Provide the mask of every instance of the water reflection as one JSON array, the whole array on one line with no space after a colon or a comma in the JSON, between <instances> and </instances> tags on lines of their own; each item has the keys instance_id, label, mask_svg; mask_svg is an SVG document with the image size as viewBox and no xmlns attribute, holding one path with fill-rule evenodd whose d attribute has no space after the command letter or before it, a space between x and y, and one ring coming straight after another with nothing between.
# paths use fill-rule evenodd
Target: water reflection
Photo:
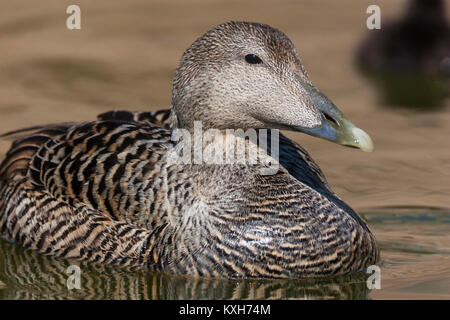
<instances>
[{"instance_id":1,"label":"water reflection","mask_svg":"<svg viewBox=\"0 0 450 320\"><path fill-rule=\"evenodd\" d=\"M370 298L379 299L450 299L450 210L442 208L412 207L392 207L390 208L378 208L371 210L365 214L377 238L382 253L383 261L381 267L381 290L373 290L370 294Z\"/></svg>"},{"instance_id":2,"label":"water reflection","mask_svg":"<svg viewBox=\"0 0 450 320\"><path fill-rule=\"evenodd\" d=\"M362 274L349 275L317 280L239 280L194 278L159 274L151 274L145 271L129 270L119 270L99 265L86 265L80 264L81 272L81 289L69 291L66 286L68 276L66 270L70 262L43 255L0 240L0 282L5 285L0 287L0 299L287 299L367 299L369 291L366 285L366 275Z\"/></svg>"},{"instance_id":3,"label":"water reflection","mask_svg":"<svg viewBox=\"0 0 450 320\"><path fill-rule=\"evenodd\" d=\"M141 270L128 270L100 265L87 265L43 255L0 240L0 299L131 299L135 300L148 299L330 299L413 298L449 299L450 295L450 287L443 285L450 283L450 272L448 268L450 261L450 211L446 209L414 207L398 207L384 208L378 207L363 214L377 238L380 246L382 259L381 268L381 290L368 290L366 284L367 275L361 273L324 279L248 280L211 279L148 273ZM71 263L79 264L81 269L81 290L68 290L66 285L68 277L66 270Z\"/></svg>"},{"instance_id":4,"label":"water reflection","mask_svg":"<svg viewBox=\"0 0 450 320\"><path fill-rule=\"evenodd\" d=\"M372 81L380 94L381 102L391 106L398 106L416 109L436 109L445 106L444 99L449 96L450 72L450 27L446 15L445 4L443 0L410 0L405 15L394 21L386 23L382 22L380 30L371 30L368 36L363 42L357 53L357 60L360 71Z\"/></svg>"}]
</instances>

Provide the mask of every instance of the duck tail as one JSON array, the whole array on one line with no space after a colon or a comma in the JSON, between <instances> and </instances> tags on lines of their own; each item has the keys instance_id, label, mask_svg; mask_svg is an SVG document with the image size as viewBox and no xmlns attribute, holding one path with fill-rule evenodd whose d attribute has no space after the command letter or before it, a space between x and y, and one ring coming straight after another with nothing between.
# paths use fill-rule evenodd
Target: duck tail
<instances>
[{"instance_id":1,"label":"duck tail","mask_svg":"<svg viewBox=\"0 0 450 320\"><path fill-rule=\"evenodd\" d=\"M76 123L70 122L65 122L63 123L58 123L42 125L31 126L18 129L10 131L3 133L0 134L0 138L6 138L14 136L21 134L30 134L36 132L40 130L48 129L49 130L59 130L66 129L71 126L75 124Z\"/></svg>"},{"instance_id":2,"label":"duck tail","mask_svg":"<svg viewBox=\"0 0 450 320\"><path fill-rule=\"evenodd\" d=\"M16 179L16 178L25 176L31 160L41 146L50 140L55 139L66 132L74 123L59 123L49 125L28 127L8 132L0 135L0 138L4 138L14 136L16 137L2 162L0 164L0 180ZM17 137L20 133L22 136Z\"/></svg>"}]
</instances>

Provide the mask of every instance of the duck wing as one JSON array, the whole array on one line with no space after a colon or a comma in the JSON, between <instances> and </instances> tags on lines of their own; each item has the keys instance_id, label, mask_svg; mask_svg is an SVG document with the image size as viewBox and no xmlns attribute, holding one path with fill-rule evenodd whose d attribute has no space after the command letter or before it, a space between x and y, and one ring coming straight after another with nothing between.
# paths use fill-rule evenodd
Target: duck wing
<instances>
[{"instance_id":1,"label":"duck wing","mask_svg":"<svg viewBox=\"0 0 450 320\"><path fill-rule=\"evenodd\" d=\"M167 146L170 142L170 131L159 127L153 127L138 123L114 120L106 120L77 124L53 125L48 128L40 129L30 135L15 141L0 167L0 180L7 181L26 177L33 186L44 188L54 196L67 202L71 205L82 203L99 210L117 220L124 220L135 215L135 211L140 210L132 205L136 202L136 188L149 177L159 171L159 162L166 152Z\"/></svg>"},{"instance_id":2,"label":"duck wing","mask_svg":"<svg viewBox=\"0 0 450 320\"><path fill-rule=\"evenodd\" d=\"M29 128L13 134L28 132L28 135L15 141L0 166L0 236L7 240L21 243L23 246L62 257L126 265L143 265L148 263L156 268L158 264L154 261L148 262L146 257L159 255L150 251L160 246L154 246L154 241L161 241L157 235L168 226L161 218L150 228L141 227L132 222L137 216L129 213L138 210L132 206L136 194L123 181L143 181L158 169L156 165L165 152L166 144L170 139L170 133L163 128L153 127L122 121L96 121L87 123L51 125L47 127L37 127ZM128 208L121 211L121 206ZM136 167L140 167L137 174Z\"/></svg>"}]
</instances>

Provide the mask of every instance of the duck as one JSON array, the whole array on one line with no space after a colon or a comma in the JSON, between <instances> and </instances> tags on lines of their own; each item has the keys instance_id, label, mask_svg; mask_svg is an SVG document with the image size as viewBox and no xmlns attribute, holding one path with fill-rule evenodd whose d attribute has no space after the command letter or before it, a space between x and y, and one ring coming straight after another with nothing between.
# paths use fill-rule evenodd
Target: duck
<instances>
[{"instance_id":1,"label":"duck","mask_svg":"<svg viewBox=\"0 0 450 320\"><path fill-rule=\"evenodd\" d=\"M445 0L409 0L406 9L399 18L381 24L381 29L369 31L369 35L363 40L356 52L356 63L361 72L375 83L381 90L383 94L383 100L389 104L409 107L432 108L443 106L443 101L448 95L448 81L450 77L450 27L446 13Z\"/></svg>"},{"instance_id":2,"label":"duck","mask_svg":"<svg viewBox=\"0 0 450 320\"><path fill-rule=\"evenodd\" d=\"M299 132L365 151L373 151L373 143L368 134L351 123L330 99L312 84L293 43L283 32L268 25L254 22L231 21L216 26L197 39L183 54L174 75L170 109L146 112L118 110L103 113L94 121L51 124L15 130L2 136L20 135L12 144L0 166L0 235L2 239L32 250L64 259L196 277L227 278L312 278L359 272L379 261L380 255L376 239L364 220L332 191L323 173L304 148L282 134L279 129ZM220 161L230 142L242 143L245 157L256 149L258 156L254 162L237 156L229 161ZM212 150L216 158L197 159L196 142L200 147L200 156Z\"/></svg>"}]
</instances>

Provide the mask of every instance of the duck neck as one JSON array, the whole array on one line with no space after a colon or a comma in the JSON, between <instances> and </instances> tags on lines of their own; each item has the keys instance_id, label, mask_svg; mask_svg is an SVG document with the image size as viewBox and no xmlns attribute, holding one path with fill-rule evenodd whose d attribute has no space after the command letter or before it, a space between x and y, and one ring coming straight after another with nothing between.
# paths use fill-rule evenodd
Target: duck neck
<instances>
[{"instance_id":1,"label":"duck neck","mask_svg":"<svg viewBox=\"0 0 450 320\"><path fill-rule=\"evenodd\" d=\"M193 134L199 130L205 131L210 130L219 130L225 134L227 128L225 128L213 125L205 119L199 120L194 120L190 118L186 119L186 115L178 115L177 111L175 111L175 108L171 107L170 124L170 130L186 130Z\"/></svg>"},{"instance_id":2,"label":"duck neck","mask_svg":"<svg viewBox=\"0 0 450 320\"><path fill-rule=\"evenodd\" d=\"M277 172L279 167L279 134L277 130L258 129L218 129L207 127L203 127L201 121L194 121L192 126L179 128L176 117L172 117L172 140L175 144L174 155L177 163L190 164L196 164L205 166L212 165L235 165L255 168L261 171L261 174L273 174Z\"/></svg>"}]
</instances>

